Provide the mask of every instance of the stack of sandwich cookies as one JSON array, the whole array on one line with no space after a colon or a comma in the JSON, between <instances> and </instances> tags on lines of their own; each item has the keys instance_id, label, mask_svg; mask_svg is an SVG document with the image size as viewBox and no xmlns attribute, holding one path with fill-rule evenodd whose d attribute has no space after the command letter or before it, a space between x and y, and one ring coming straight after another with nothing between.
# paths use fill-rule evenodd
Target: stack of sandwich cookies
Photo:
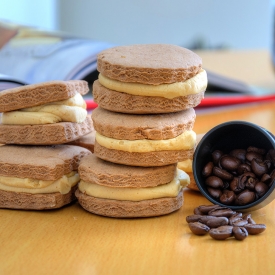
<instances>
[{"instance_id":1,"label":"stack of sandwich cookies","mask_svg":"<svg viewBox=\"0 0 275 275\"><path fill-rule=\"evenodd\" d=\"M7 144L21 144L40 145L61 144L69 142L78 138L92 131L91 117L87 115L86 104L82 96L89 91L87 82L83 81L51 81L44 83L29 85L3 91L0 95L0 111L2 114L0 128L0 143Z\"/></svg>"},{"instance_id":2,"label":"stack of sandwich cookies","mask_svg":"<svg viewBox=\"0 0 275 275\"><path fill-rule=\"evenodd\" d=\"M98 63L99 79L94 82L93 89L94 98L98 106L92 113L93 124L96 131L94 149L95 156L83 158L79 168L81 180L76 195L81 206L88 211L96 214L113 217L143 217L164 215L178 210L183 204L183 188L189 184L190 180L188 174L177 168L177 163L192 159L196 142L196 135L193 130L195 119L195 112L193 108L199 104L204 95L207 83L206 73L202 68L201 60L195 53L174 45L134 45L113 48L104 51L98 55ZM162 182L162 173L156 174L154 184L149 186L140 187L140 182L136 180L137 175L136 170L148 176L153 169L165 169L172 164L174 177ZM90 177L86 175L96 173L98 163L104 163L104 169L99 169L98 177ZM113 173L104 184L96 178L105 178L112 166ZM130 184L125 184L125 179L119 175L128 175ZM158 193L159 197L151 196ZM142 194L145 196L139 196L135 194Z\"/></svg>"},{"instance_id":3,"label":"stack of sandwich cookies","mask_svg":"<svg viewBox=\"0 0 275 275\"><path fill-rule=\"evenodd\" d=\"M91 117L87 115L86 104L82 96L89 91L86 81L51 81L38 84L29 85L1 92L0 99L1 122L0 127L0 143L4 144L0 149L0 208L6 208L32 210L51 209L59 208L75 200L75 190L79 181L78 166L81 158L92 152L82 147L65 144L91 132L93 128Z\"/></svg>"}]
</instances>

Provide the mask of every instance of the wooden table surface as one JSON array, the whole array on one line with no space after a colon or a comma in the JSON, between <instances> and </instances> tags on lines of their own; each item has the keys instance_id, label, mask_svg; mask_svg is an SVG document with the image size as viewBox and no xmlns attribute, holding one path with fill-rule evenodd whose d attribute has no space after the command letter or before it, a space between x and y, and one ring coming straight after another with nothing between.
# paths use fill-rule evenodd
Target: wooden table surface
<instances>
[{"instance_id":1,"label":"wooden table surface","mask_svg":"<svg viewBox=\"0 0 275 275\"><path fill-rule=\"evenodd\" d=\"M192 214L195 207L204 204L210 204L200 193L185 189L184 194L184 205L180 210L169 215L151 218L129 219L117 219L97 216L87 212L75 203L59 210L49 211L21 211L0 209L0 274L10 275L19 274L109 274L250 274L275 274L275 201L263 208L252 213L252 217L256 222L266 224L267 228L263 234L249 237L243 241L237 241L233 238L225 241L215 241L208 235L202 237L191 234L185 219L187 215ZM275 133L275 101L256 105L239 106L216 111L206 111L198 110L194 130L198 133L206 132L216 125L229 120L244 120L256 123Z\"/></svg>"}]
</instances>

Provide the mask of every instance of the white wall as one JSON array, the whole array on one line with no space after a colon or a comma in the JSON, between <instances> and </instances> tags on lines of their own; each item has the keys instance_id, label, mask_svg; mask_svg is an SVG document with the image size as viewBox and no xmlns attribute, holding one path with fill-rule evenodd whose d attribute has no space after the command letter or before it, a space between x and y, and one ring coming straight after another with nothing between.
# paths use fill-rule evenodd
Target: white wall
<instances>
[{"instance_id":1,"label":"white wall","mask_svg":"<svg viewBox=\"0 0 275 275\"><path fill-rule=\"evenodd\" d=\"M6 20L20 24L27 25L49 30L55 30L57 27L57 1L55 0L0 0L0 20Z\"/></svg>"},{"instance_id":2,"label":"white wall","mask_svg":"<svg viewBox=\"0 0 275 275\"><path fill-rule=\"evenodd\" d=\"M119 44L148 43L171 43L186 46L192 45L192 41L202 39L207 46L217 46L222 45L234 48L242 49L253 48L270 48L272 43L272 4L275 0L263 0L259 1L243 0L219 0L107 0L59 0L59 8L60 14L59 29L82 36L106 41Z\"/></svg>"}]
</instances>

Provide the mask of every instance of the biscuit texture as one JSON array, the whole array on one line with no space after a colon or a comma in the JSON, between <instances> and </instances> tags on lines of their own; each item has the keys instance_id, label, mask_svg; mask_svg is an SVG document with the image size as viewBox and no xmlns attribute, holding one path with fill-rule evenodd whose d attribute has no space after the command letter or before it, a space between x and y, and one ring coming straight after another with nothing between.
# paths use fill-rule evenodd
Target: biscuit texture
<instances>
[{"instance_id":1,"label":"biscuit texture","mask_svg":"<svg viewBox=\"0 0 275 275\"><path fill-rule=\"evenodd\" d=\"M204 92L183 96L178 97L170 99L162 97L156 96L143 96L133 95L125 93L115 91L107 88L100 84L97 79L93 84L93 94L94 100L99 106L103 108L111 111L124 113L135 114L156 114L176 112L188 109L189 108L193 108L199 105L204 97Z\"/></svg>"},{"instance_id":2,"label":"biscuit texture","mask_svg":"<svg viewBox=\"0 0 275 275\"><path fill-rule=\"evenodd\" d=\"M194 176L192 172L189 173L188 171L187 174L188 174L190 178L190 182L187 186L187 188L188 188L195 191L200 191L195 181Z\"/></svg>"},{"instance_id":3,"label":"biscuit texture","mask_svg":"<svg viewBox=\"0 0 275 275\"><path fill-rule=\"evenodd\" d=\"M22 193L12 192L0 190L0 208L18 209L25 210L44 210L55 209L60 208L76 200L75 194L76 188L77 190L77 185L72 188L70 192L66 194L55 193L43 194L34 194Z\"/></svg>"},{"instance_id":4,"label":"biscuit texture","mask_svg":"<svg viewBox=\"0 0 275 275\"><path fill-rule=\"evenodd\" d=\"M52 102L64 100L74 96L78 93L82 95L86 94L89 90L88 83L82 80L70 80L68 81L52 81L35 84L28 85L2 91L0 94L0 112L4 112L16 110L40 105Z\"/></svg>"},{"instance_id":5,"label":"biscuit texture","mask_svg":"<svg viewBox=\"0 0 275 275\"><path fill-rule=\"evenodd\" d=\"M192 77L198 73L202 66L202 59L196 54L189 50L179 46L166 44L139 44L135 45L114 47L103 51L98 55L97 68L100 73L107 77L124 82L130 82L148 84L157 85L166 83L170 83L184 81Z\"/></svg>"},{"instance_id":6,"label":"biscuit texture","mask_svg":"<svg viewBox=\"0 0 275 275\"><path fill-rule=\"evenodd\" d=\"M170 151L168 150L164 151L144 152L139 153L137 152L128 152L119 150L109 149L100 145L95 140L94 154L98 157L104 160L115 163L133 166L140 166L144 167L157 166L162 166L171 164L186 160L192 158L195 149L185 150Z\"/></svg>"},{"instance_id":7,"label":"biscuit texture","mask_svg":"<svg viewBox=\"0 0 275 275\"><path fill-rule=\"evenodd\" d=\"M90 133L93 129L91 117L87 116L84 122L80 123L67 122L63 122L51 124L35 125L8 125L0 124L0 143L7 144L37 145L51 145L67 143L71 141L75 140L86 134Z\"/></svg>"},{"instance_id":8,"label":"biscuit texture","mask_svg":"<svg viewBox=\"0 0 275 275\"><path fill-rule=\"evenodd\" d=\"M190 130L193 128L196 116L193 108L183 111L174 113L145 115L125 114L108 111L102 108L98 107L92 113L93 124L96 131L102 135L107 137L116 139L135 140L147 139L152 140L162 140L174 138L181 134L185 131Z\"/></svg>"},{"instance_id":9,"label":"biscuit texture","mask_svg":"<svg viewBox=\"0 0 275 275\"><path fill-rule=\"evenodd\" d=\"M162 198L149 200L145 200L137 202L127 201L120 201L116 200L104 199L94 197L84 194L77 189L76 196L80 205L86 210L90 212L95 214L109 217L122 218L147 217L159 216L171 213L179 209L183 204L183 190L180 191L177 197L171 198Z\"/></svg>"},{"instance_id":10,"label":"biscuit texture","mask_svg":"<svg viewBox=\"0 0 275 275\"><path fill-rule=\"evenodd\" d=\"M157 167L141 167L129 166L117 164L110 162L105 161L97 157L93 154L84 157L81 161L78 169L80 177L84 181L106 186L113 187L125 187L136 188L153 187L171 182L174 178L176 174L176 164L169 165Z\"/></svg>"},{"instance_id":11,"label":"biscuit texture","mask_svg":"<svg viewBox=\"0 0 275 275\"><path fill-rule=\"evenodd\" d=\"M56 180L69 173L72 171L77 171L81 158L86 155L92 153L88 150L81 147L70 145L42 146L29 146L5 145L0 147L0 176L6 176L24 178L29 178L41 180Z\"/></svg>"}]
</instances>

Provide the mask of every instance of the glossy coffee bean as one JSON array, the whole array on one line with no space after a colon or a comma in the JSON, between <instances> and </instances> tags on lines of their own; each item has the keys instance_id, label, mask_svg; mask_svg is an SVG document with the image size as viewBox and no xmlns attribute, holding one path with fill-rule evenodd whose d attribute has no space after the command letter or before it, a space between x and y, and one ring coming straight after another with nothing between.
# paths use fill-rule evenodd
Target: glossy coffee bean
<instances>
[{"instance_id":1,"label":"glossy coffee bean","mask_svg":"<svg viewBox=\"0 0 275 275\"><path fill-rule=\"evenodd\" d=\"M254 173L259 177L260 177L264 174L268 172L268 168L266 163L262 161L258 161L257 159L253 159L251 162L251 168Z\"/></svg>"},{"instance_id":2,"label":"glossy coffee bean","mask_svg":"<svg viewBox=\"0 0 275 275\"><path fill-rule=\"evenodd\" d=\"M261 197L267 192L269 188L267 184L266 186L266 184L262 182L258 182L255 186L255 191L259 197Z\"/></svg>"},{"instance_id":3,"label":"glossy coffee bean","mask_svg":"<svg viewBox=\"0 0 275 275\"><path fill-rule=\"evenodd\" d=\"M266 225L262 224L247 224L243 227L245 227L248 233L248 234L253 235L259 234L265 231L266 227Z\"/></svg>"},{"instance_id":4,"label":"glossy coffee bean","mask_svg":"<svg viewBox=\"0 0 275 275\"><path fill-rule=\"evenodd\" d=\"M202 215L197 215L193 214L195 215L190 215L186 217L186 220L189 224L191 222L195 222L199 221L200 218L204 216Z\"/></svg>"},{"instance_id":5,"label":"glossy coffee bean","mask_svg":"<svg viewBox=\"0 0 275 275\"><path fill-rule=\"evenodd\" d=\"M252 146L250 146L247 148L247 152L252 152L256 153L260 155L262 155L266 154L266 150L265 149Z\"/></svg>"},{"instance_id":6,"label":"glossy coffee bean","mask_svg":"<svg viewBox=\"0 0 275 275\"><path fill-rule=\"evenodd\" d=\"M236 194L232 191L228 190L224 190L222 194L219 199L220 199L220 202L226 205L233 205L235 201L236 197Z\"/></svg>"},{"instance_id":7,"label":"glossy coffee bean","mask_svg":"<svg viewBox=\"0 0 275 275\"><path fill-rule=\"evenodd\" d=\"M214 176L209 176L206 180L205 182L207 186L214 188L221 188L223 187L223 183L222 179L218 178L220 177Z\"/></svg>"},{"instance_id":8,"label":"glossy coffee bean","mask_svg":"<svg viewBox=\"0 0 275 275\"><path fill-rule=\"evenodd\" d=\"M207 190L210 195L215 199L218 200L222 194L222 191L219 189L208 187L207 186Z\"/></svg>"},{"instance_id":9,"label":"glossy coffee bean","mask_svg":"<svg viewBox=\"0 0 275 275\"><path fill-rule=\"evenodd\" d=\"M247 190L249 189L245 189L245 190L241 192L241 193L236 196L236 200L235 201L236 205L245 205L251 203L255 200L256 196L254 192L252 191Z\"/></svg>"},{"instance_id":10,"label":"glossy coffee bean","mask_svg":"<svg viewBox=\"0 0 275 275\"><path fill-rule=\"evenodd\" d=\"M241 162L245 162L246 150L244 149L236 149L232 150L229 154L234 157L235 157L241 160Z\"/></svg>"},{"instance_id":11,"label":"glossy coffee bean","mask_svg":"<svg viewBox=\"0 0 275 275\"><path fill-rule=\"evenodd\" d=\"M248 235L248 233L245 227L238 227L234 226L232 230L232 232L236 240L244 240Z\"/></svg>"},{"instance_id":12,"label":"glossy coffee bean","mask_svg":"<svg viewBox=\"0 0 275 275\"><path fill-rule=\"evenodd\" d=\"M234 225L232 224L238 221L242 220L242 213L238 212L229 217L229 225Z\"/></svg>"},{"instance_id":13,"label":"glossy coffee bean","mask_svg":"<svg viewBox=\"0 0 275 275\"><path fill-rule=\"evenodd\" d=\"M210 230L210 228L206 225L202 223L198 222L191 222L187 224L189 225L189 227L193 234L194 233L196 235L203 235L207 234Z\"/></svg>"},{"instance_id":14,"label":"glossy coffee bean","mask_svg":"<svg viewBox=\"0 0 275 275\"><path fill-rule=\"evenodd\" d=\"M254 159L261 161L264 159L263 155L259 154L255 152L248 152L246 155L246 160L248 160L250 162Z\"/></svg>"},{"instance_id":15,"label":"glossy coffee bean","mask_svg":"<svg viewBox=\"0 0 275 275\"><path fill-rule=\"evenodd\" d=\"M238 167L241 163L241 161L235 157L227 155L220 157L220 163L221 167L228 171L236 171Z\"/></svg>"},{"instance_id":16,"label":"glossy coffee bean","mask_svg":"<svg viewBox=\"0 0 275 275\"><path fill-rule=\"evenodd\" d=\"M208 227L212 228L216 228L224 225L228 225L229 221L228 222L228 218L224 217L213 217L207 221L206 224Z\"/></svg>"},{"instance_id":17,"label":"glossy coffee bean","mask_svg":"<svg viewBox=\"0 0 275 275\"><path fill-rule=\"evenodd\" d=\"M249 224L256 224L256 222L252 219L251 214L247 213L249 214L244 215L243 218L245 220L247 220Z\"/></svg>"},{"instance_id":18,"label":"glossy coffee bean","mask_svg":"<svg viewBox=\"0 0 275 275\"><path fill-rule=\"evenodd\" d=\"M212 171L214 166L214 163L212 162L208 162L203 169L202 174L204 177L208 177L212 175Z\"/></svg>"},{"instance_id":19,"label":"glossy coffee bean","mask_svg":"<svg viewBox=\"0 0 275 275\"><path fill-rule=\"evenodd\" d=\"M199 210L202 214L207 215L209 212L210 211L220 206L218 205L202 205L198 207Z\"/></svg>"},{"instance_id":20,"label":"glossy coffee bean","mask_svg":"<svg viewBox=\"0 0 275 275\"><path fill-rule=\"evenodd\" d=\"M224 240L232 236L233 228L233 226L225 225L226 226L217 227L219 228L214 228L209 231L209 235L214 239L219 240Z\"/></svg>"},{"instance_id":21,"label":"glossy coffee bean","mask_svg":"<svg viewBox=\"0 0 275 275\"><path fill-rule=\"evenodd\" d=\"M220 159L223 154L223 152L219 150L216 150L212 152L212 158L215 165L216 165L218 164Z\"/></svg>"},{"instance_id":22,"label":"glossy coffee bean","mask_svg":"<svg viewBox=\"0 0 275 275\"><path fill-rule=\"evenodd\" d=\"M237 173L240 175L246 172L251 172L251 166L245 163L242 163L242 165L241 163L237 169Z\"/></svg>"},{"instance_id":23,"label":"glossy coffee bean","mask_svg":"<svg viewBox=\"0 0 275 275\"><path fill-rule=\"evenodd\" d=\"M216 208L210 211L209 212L208 214L212 216L219 217L229 217L235 214L236 212L229 208L225 207L220 207Z\"/></svg>"},{"instance_id":24,"label":"glossy coffee bean","mask_svg":"<svg viewBox=\"0 0 275 275\"><path fill-rule=\"evenodd\" d=\"M233 179L233 175L225 170L218 167L213 167L213 175L219 177L220 179L228 181Z\"/></svg>"}]
</instances>

